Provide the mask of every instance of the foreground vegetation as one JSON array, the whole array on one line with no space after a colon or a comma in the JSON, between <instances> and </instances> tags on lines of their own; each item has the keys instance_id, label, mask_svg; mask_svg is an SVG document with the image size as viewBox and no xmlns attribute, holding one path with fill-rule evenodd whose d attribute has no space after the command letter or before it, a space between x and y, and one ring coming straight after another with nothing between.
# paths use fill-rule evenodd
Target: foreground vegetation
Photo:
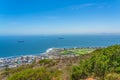
<instances>
[{"instance_id":1,"label":"foreground vegetation","mask_svg":"<svg viewBox=\"0 0 120 80\"><path fill-rule=\"evenodd\" d=\"M27 69L23 71L16 73L13 75L11 76L13 77L9 77L8 80L48 80L55 79L59 80L59 78L60 80L59 75L61 72L57 70L53 70L55 71L49 69L43 68L38 68L36 69Z\"/></svg>"},{"instance_id":2,"label":"foreground vegetation","mask_svg":"<svg viewBox=\"0 0 120 80\"><path fill-rule=\"evenodd\" d=\"M82 60L79 65L80 66L74 66L73 69L72 76L72 80L75 80L84 79L91 76L92 77L93 77L97 79L108 80L120 80L120 45L114 45L116 46L111 46L107 48L102 49L98 49L91 54L91 58L85 59L87 60Z\"/></svg>"},{"instance_id":3,"label":"foreground vegetation","mask_svg":"<svg viewBox=\"0 0 120 80\"><path fill-rule=\"evenodd\" d=\"M90 78L98 80L120 80L120 45L113 45L115 46L106 47L108 48L98 49L96 50L91 53L87 54L82 54L78 57L70 58L59 59L51 60L42 60L37 64L34 63L34 64L29 65L21 66L17 68L11 69L6 69L0 73L1 77L0 75L1 79L0 80L4 79L5 80L84 80L88 78Z\"/></svg>"}]
</instances>

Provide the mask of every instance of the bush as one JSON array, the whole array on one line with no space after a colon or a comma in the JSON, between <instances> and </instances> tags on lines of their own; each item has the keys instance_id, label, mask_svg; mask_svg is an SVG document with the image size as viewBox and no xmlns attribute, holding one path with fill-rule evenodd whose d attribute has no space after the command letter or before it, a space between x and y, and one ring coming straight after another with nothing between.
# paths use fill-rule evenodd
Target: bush
<instances>
[{"instance_id":1,"label":"bush","mask_svg":"<svg viewBox=\"0 0 120 80\"><path fill-rule=\"evenodd\" d=\"M52 62L52 60L50 59L42 59L44 60L40 60L39 63L42 64L48 64Z\"/></svg>"},{"instance_id":2,"label":"bush","mask_svg":"<svg viewBox=\"0 0 120 80\"><path fill-rule=\"evenodd\" d=\"M114 73L110 73L105 76L105 80L120 80L120 74Z\"/></svg>"},{"instance_id":3,"label":"bush","mask_svg":"<svg viewBox=\"0 0 120 80\"><path fill-rule=\"evenodd\" d=\"M23 65L16 68L7 68L3 71L2 75L8 76L17 72L24 71L22 70L33 68L34 64L30 64L32 65Z\"/></svg>"},{"instance_id":4,"label":"bush","mask_svg":"<svg viewBox=\"0 0 120 80\"><path fill-rule=\"evenodd\" d=\"M98 49L92 53L91 54L91 58L89 58L81 62L79 66L73 67L73 69L72 76L73 80L79 80L79 79L88 77L92 75L93 73L95 77L96 76L97 76L101 78L102 79L103 79L105 75L112 72L117 73L119 74L120 72L120 45L114 45L116 46L111 46L107 48L102 49ZM113 76L114 78L114 75Z\"/></svg>"},{"instance_id":5,"label":"bush","mask_svg":"<svg viewBox=\"0 0 120 80\"><path fill-rule=\"evenodd\" d=\"M57 63L56 62L50 59L42 59L44 60L40 60L39 63L39 64L47 67L53 66Z\"/></svg>"},{"instance_id":6,"label":"bush","mask_svg":"<svg viewBox=\"0 0 120 80\"><path fill-rule=\"evenodd\" d=\"M52 71L54 70L50 70L45 68L39 68L37 69L27 69L23 71L16 73L9 77L7 80L51 80L52 78L56 78L57 80L61 79L59 77L61 73L60 71L56 70Z\"/></svg>"}]
</instances>

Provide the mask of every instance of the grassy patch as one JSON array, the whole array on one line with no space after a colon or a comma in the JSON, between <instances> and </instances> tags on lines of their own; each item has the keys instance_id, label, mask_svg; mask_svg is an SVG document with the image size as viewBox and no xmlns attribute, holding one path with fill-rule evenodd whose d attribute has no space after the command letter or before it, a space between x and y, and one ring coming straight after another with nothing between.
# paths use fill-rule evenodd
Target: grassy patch
<instances>
[{"instance_id":1,"label":"grassy patch","mask_svg":"<svg viewBox=\"0 0 120 80\"><path fill-rule=\"evenodd\" d=\"M69 49L61 51L61 54L65 55L70 54L76 54L77 55L86 54L94 51L96 49Z\"/></svg>"}]
</instances>

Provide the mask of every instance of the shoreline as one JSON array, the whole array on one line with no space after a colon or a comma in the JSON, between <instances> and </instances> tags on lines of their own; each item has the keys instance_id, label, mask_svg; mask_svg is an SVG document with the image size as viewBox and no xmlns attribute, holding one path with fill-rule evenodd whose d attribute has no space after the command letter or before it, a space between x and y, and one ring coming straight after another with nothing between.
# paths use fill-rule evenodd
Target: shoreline
<instances>
[{"instance_id":1,"label":"shoreline","mask_svg":"<svg viewBox=\"0 0 120 80\"><path fill-rule=\"evenodd\" d=\"M93 49L106 48L104 47L67 47L65 48L49 48L45 50L47 51L40 53L32 54L22 55L12 56L4 57L0 57L0 59L3 58L10 58L15 57L28 56L36 56L40 55L38 56L45 54L51 50L56 49L76 49L74 48L78 49L76 48L81 49Z\"/></svg>"},{"instance_id":2,"label":"shoreline","mask_svg":"<svg viewBox=\"0 0 120 80\"><path fill-rule=\"evenodd\" d=\"M75 47L73 48L50 48L48 49L43 53L36 54L32 55L28 55L14 56L2 58L0 58L0 70L3 69L8 68L6 67L10 68L14 68L19 66L22 65L32 64L33 62L38 63L39 60L48 59L53 59L66 58L75 57L79 56L83 54L83 52L86 54L90 53L87 51L93 51L97 49L103 48L105 47ZM81 53L76 53L77 50L81 51L79 52ZM66 53L62 53L62 52L66 51L65 52L67 51L67 55ZM69 52L69 51L73 51L74 52Z\"/></svg>"}]
</instances>

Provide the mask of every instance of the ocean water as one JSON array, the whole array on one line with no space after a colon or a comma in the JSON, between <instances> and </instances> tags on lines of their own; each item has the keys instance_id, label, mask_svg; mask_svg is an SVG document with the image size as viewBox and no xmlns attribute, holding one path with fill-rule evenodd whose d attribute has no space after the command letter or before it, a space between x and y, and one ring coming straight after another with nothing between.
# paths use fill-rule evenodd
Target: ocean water
<instances>
[{"instance_id":1,"label":"ocean water","mask_svg":"<svg viewBox=\"0 0 120 80\"><path fill-rule=\"evenodd\" d=\"M120 44L120 35L61 35L63 36L59 35L55 35L53 36L0 36L0 57L18 56L25 55L33 55L40 54L44 52L48 49L51 48L63 48L80 47L104 47L116 44ZM23 42L18 42L20 41L25 41Z\"/></svg>"}]
</instances>

